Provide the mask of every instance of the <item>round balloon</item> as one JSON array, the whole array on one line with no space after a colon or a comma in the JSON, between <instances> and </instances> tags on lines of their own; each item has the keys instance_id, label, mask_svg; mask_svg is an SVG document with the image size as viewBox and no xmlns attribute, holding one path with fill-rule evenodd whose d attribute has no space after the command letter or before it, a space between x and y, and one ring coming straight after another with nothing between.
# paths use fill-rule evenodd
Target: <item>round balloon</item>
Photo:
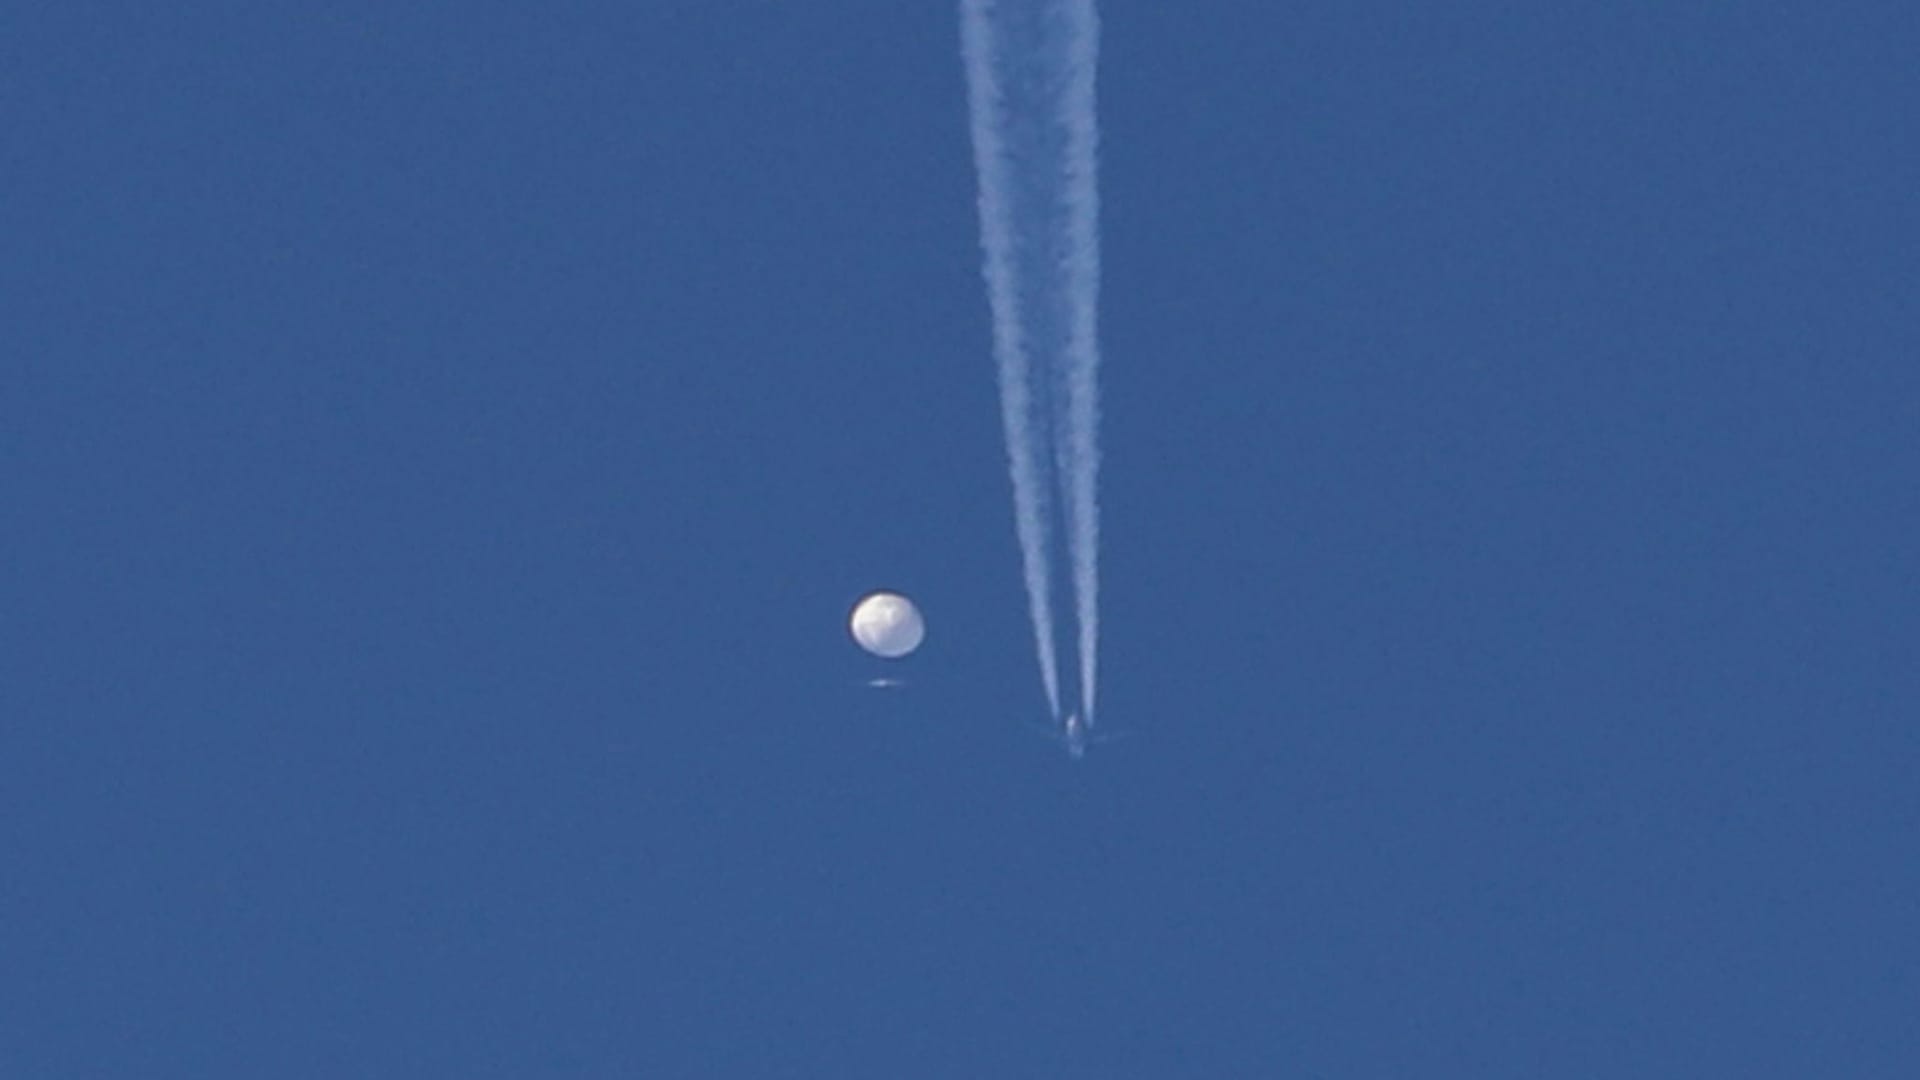
<instances>
[{"instance_id":1,"label":"round balloon","mask_svg":"<svg viewBox=\"0 0 1920 1080\"><path fill-rule=\"evenodd\" d=\"M897 593L882 591L865 596L854 608L850 618L850 631L856 642L867 651L883 658L899 658L911 653L920 646L925 636L924 622L919 611L909 599Z\"/></svg>"}]
</instances>

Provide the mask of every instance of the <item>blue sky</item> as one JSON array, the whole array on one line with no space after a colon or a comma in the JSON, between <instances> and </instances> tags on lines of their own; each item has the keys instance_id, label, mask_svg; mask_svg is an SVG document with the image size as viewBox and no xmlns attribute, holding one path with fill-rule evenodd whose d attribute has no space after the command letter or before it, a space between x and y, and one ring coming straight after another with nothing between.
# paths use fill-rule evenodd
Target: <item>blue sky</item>
<instances>
[{"instance_id":1,"label":"blue sky","mask_svg":"<svg viewBox=\"0 0 1920 1080\"><path fill-rule=\"evenodd\" d=\"M1133 733L1076 765L1029 729L1043 709L1026 622L991 364L953 5L848 3L50 5L15 17L1 49L1 440L10 548L0 588L0 1070L10 1076L1899 1076L1916 1061L1916 530L1917 32L1905 4L1672 5L1103 4L1104 722ZM914 594L929 617L928 646L890 667L857 652L842 625L855 597L883 585Z\"/></svg>"}]
</instances>

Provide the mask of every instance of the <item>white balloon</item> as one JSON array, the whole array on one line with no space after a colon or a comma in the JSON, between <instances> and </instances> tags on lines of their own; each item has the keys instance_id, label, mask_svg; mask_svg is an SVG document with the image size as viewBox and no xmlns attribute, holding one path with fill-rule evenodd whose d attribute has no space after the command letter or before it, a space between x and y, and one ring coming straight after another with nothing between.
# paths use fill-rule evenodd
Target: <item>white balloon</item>
<instances>
[{"instance_id":1,"label":"white balloon","mask_svg":"<svg viewBox=\"0 0 1920 1080\"><path fill-rule=\"evenodd\" d=\"M851 635L863 649L878 656L891 659L905 656L919 647L926 635L922 615L909 599L896 593L881 591L866 596L853 608L849 623Z\"/></svg>"}]
</instances>

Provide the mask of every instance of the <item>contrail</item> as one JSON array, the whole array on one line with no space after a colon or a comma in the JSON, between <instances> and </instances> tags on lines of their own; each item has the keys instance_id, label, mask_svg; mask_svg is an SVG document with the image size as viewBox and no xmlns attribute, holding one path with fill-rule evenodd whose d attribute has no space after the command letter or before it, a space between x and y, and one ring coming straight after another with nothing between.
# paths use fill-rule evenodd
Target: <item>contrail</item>
<instances>
[{"instance_id":1,"label":"contrail","mask_svg":"<svg viewBox=\"0 0 1920 1080\"><path fill-rule=\"evenodd\" d=\"M1015 520L1041 675L1051 715L1060 715L1052 609L1050 517L1036 432L1029 342L1023 332L1020 279L1016 250L1014 192L1016 164L1004 139L1006 99L996 74L997 43L985 0L962 0L962 48L967 71L972 140L979 183L979 210L985 277L993 319L993 345L998 368L1003 420L1013 488Z\"/></svg>"},{"instance_id":2,"label":"contrail","mask_svg":"<svg viewBox=\"0 0 1920 1080\"><path fill-rule=\"evenodd\" d=\"M1015 519L1043 683L1053 717L1061 717L1053 618L1055 497L1064 529L1078 632L1080 710L1092 724L1098 632L1097 573L1097 311L1099 274L1095 88L1098 28L1093 0L961 0L962 49L967 76L983 250L1014 495Z\"/></svg>"},{"instance_id":3,"label":"contrail","mask_svg":"<svg viewBox=\"0 0 1920 1080\"><path fill-rule=\"evenodd\" d=\"M1064 441L1062 476L1076 607L1083 716L1090 728L1094 722L1098 629L1098 535L1097 474L1099 465L1097 379L1099 360L1097 329L1099 270L1097 162L1097 119L1095 94L1098 36L1098 22L1093 0L1071 0L1063 5L1067 46L1067 68L1059 121L1065 132L1064 190L1066 295L1069 307L1065 357L1066 421L1055 437Z\"/></svg>"}]
</instances>

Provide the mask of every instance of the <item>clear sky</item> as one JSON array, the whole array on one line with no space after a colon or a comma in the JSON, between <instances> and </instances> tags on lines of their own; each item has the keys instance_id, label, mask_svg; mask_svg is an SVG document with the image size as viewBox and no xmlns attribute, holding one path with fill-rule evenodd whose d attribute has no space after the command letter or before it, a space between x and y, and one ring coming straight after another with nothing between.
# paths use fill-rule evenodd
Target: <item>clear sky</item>
<instances>
[{"instance_id":1,"label":"clear sky","mask_svg":"<svg viewBox=\"0 0 1920 1080\"><path fill-rule=\"evenodd\" d=\"M954 4L935 1L38 4L9 16L0 67L0 1073L9 1077L1258 1076L1901 1076L1919 1059L1919 527L1920 35L1909 3L1615 4L1103 3L1104 723L1133 734L1072 763L1044 738L994 389ZM928 615L927 647L896 665L862 656L843 629L853 599L878 586L911 592Z\"/></svg>"}]
</instances>

